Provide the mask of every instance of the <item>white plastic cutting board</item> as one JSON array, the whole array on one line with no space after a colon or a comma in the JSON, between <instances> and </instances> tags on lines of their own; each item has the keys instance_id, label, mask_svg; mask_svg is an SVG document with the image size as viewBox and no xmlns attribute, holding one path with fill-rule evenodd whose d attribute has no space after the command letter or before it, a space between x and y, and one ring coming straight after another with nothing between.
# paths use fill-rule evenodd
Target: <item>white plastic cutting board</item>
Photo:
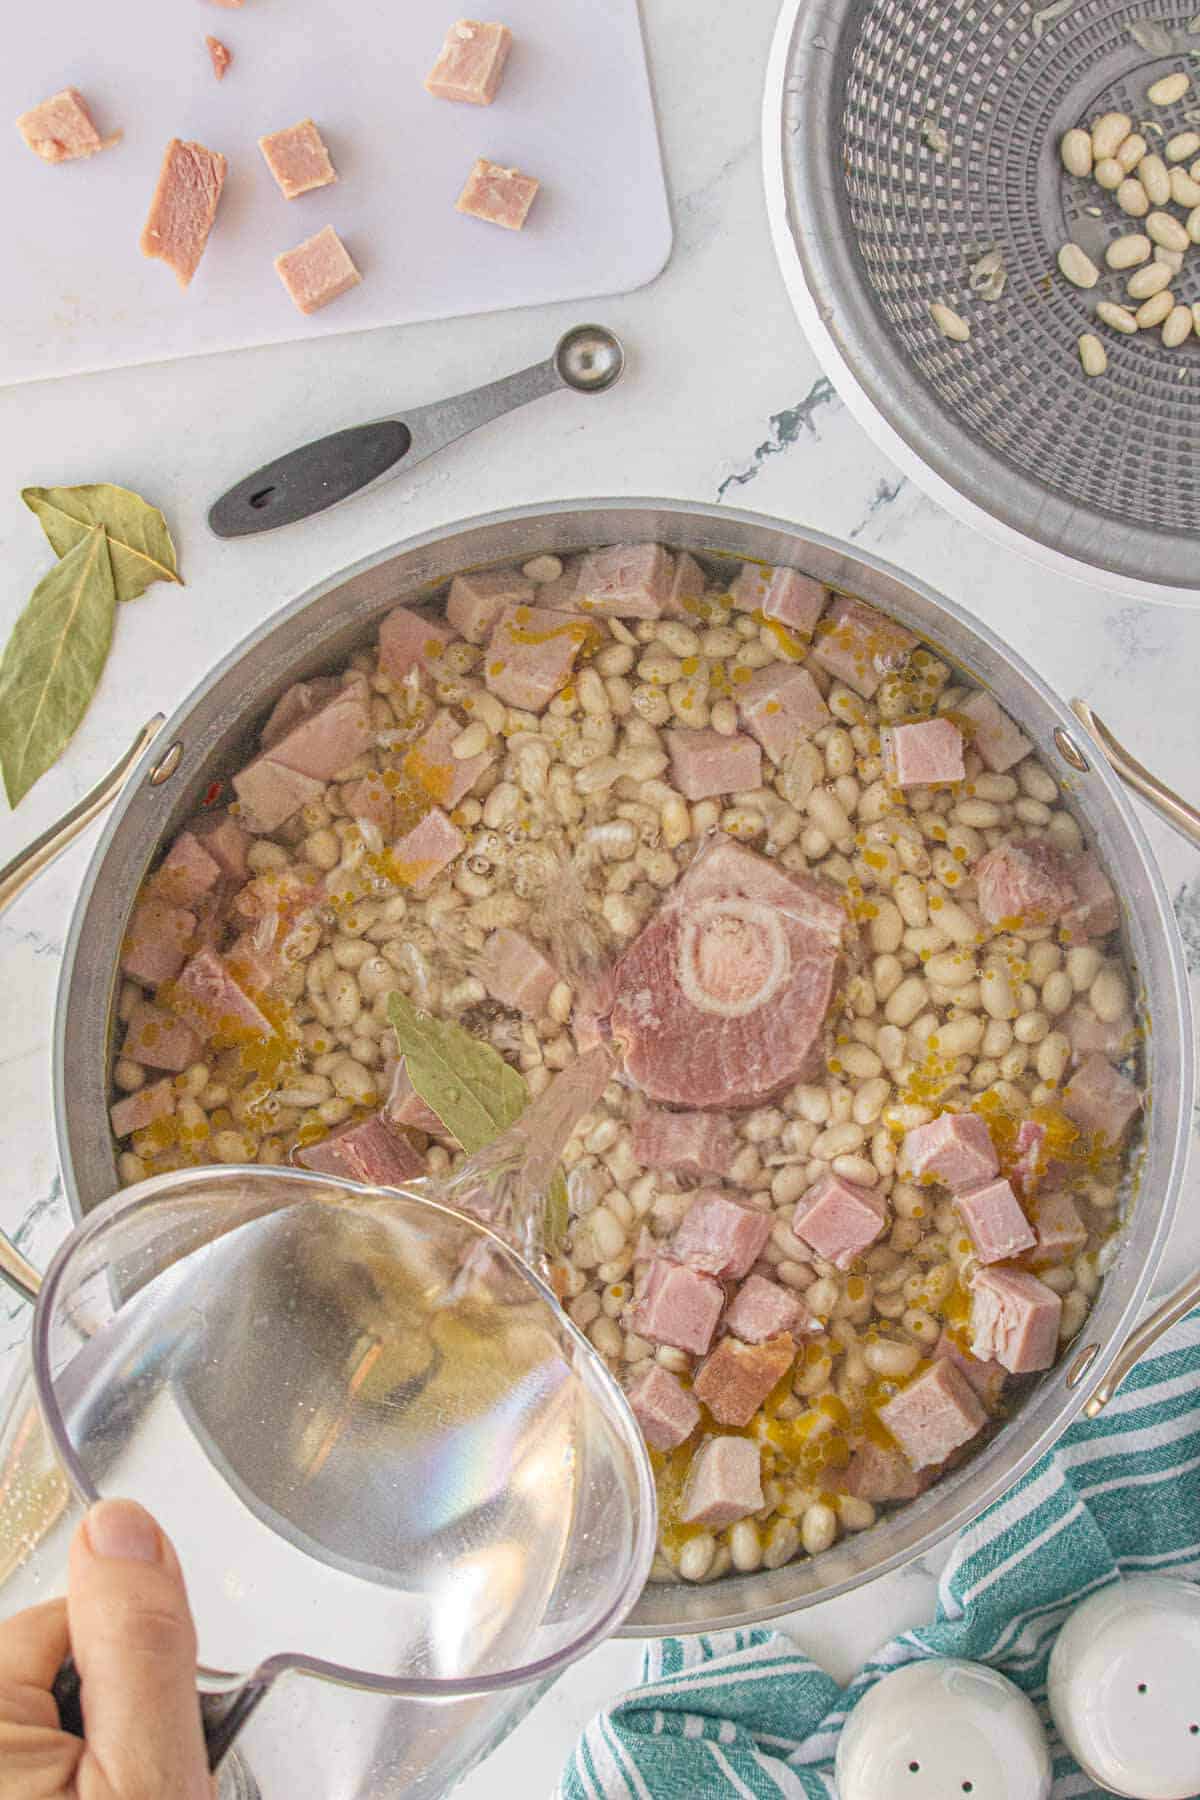
<instances>
[{"instance_id":1,"label":"white plastic cutting board","mask_svg":"<svg viewBox=\"0 0 1200 1800\"><path fill-rule=\"evenodd\" d=\"M652 279L670 254L671 228L637 0L501 0L481 13L509 24L516 38L499 96L490 108L435 101L421 84L456 13L456 0L248 0L236 11L202 0L48 0L14 9L0 62L0 183L5 205L4 279L0 284L0 381L8 382L344 331L627 291ZM228 157L229 172L212 236L191 288L182 292L167 265L143 259L137 246L165 145L172 136L197 139ZM28 150L9 120L68 84L85 94L102 135L123 129L123 143L88 160L49 166ZM362 285L307 320L297 313L273 270L273 256L333 223L364 275ZM482 156L538 177L544 183L524 231L516 233L457 214L453 205L475 157ZM340 182L288 202L281 197L257 147L258 136L309 116L318 122ZM235 59L221 84L214 79L203 40L209 32L228 44Z\"/></svg>"}]
</instances>

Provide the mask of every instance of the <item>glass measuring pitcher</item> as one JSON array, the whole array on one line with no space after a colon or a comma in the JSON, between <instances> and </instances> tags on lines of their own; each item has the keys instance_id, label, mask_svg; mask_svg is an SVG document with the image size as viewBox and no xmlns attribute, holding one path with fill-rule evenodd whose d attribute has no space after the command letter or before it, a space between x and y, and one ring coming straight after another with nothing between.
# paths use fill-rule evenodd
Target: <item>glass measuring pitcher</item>
<instances>
[{"instance_id":1,"label":"glass measuring pitcher","mask_svg":"<svg viewBox=\"0 0 1200 1800\"><path fill-rule=\"evenodd\" d=\"M537 1276L489 1229L429 1196L367 1189L294 1170L253 1167L178 1171L140 1184L93 1211L58 1250L38 1293L28 1369L12 1394L0 1437L0 1616L63 1591L68 1538L81 1511L97 1497L132 1496L156 1514L178 1548L198 1629L202 1698L211 1749L219 1755L277 1682L344 1725L348 1690L405 1704L401 1731L393 1707L376 1708L372 1774L304 1786L304 1792L344 1795L442 1793L528 1704L530 1691L615 1629L638 1595L653 1555L656 1504L646 1448L620 1388ZM300 1789L272 1781L251 1757L266 1800Z\"/></svg>"}]
</instances>

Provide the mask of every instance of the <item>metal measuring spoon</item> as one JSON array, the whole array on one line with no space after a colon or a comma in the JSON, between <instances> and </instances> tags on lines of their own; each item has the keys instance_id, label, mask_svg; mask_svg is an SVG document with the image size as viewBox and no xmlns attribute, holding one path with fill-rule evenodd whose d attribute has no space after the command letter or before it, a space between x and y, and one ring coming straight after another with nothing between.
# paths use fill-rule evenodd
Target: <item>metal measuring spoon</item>
<instances>
[{"instance_id":1,"label":"metal measuring spoon","mask_svg":"<svg viewBox=\"0 0 1200 1800\"><path fill-rule=\"evenodd\" d=\"M288 453L239 482L214 503L207 518L214 533L223 538L241 537L294 523L390 480L464 435L514 409L565 387L584 394L604 393L618 381L626 364L623 347L614 333L599 325L584 324L567 331L548 360L461 395L329 435Z\"/></svg>"}]
</instances>

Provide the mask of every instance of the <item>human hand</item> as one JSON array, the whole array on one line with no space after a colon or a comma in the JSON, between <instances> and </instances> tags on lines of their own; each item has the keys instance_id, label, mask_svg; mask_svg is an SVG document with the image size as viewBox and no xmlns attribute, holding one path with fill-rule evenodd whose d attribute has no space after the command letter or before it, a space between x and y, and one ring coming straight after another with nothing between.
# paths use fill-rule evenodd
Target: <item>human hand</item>
<instances>
[{"instance_id":1,"label":"human hand","mask_svg":"<svg viewBox=\"0 0 1200 1800\"><path fill-rule=\"evenodd\" d=\"M148 1513L131 1501L112 1500L95 1505L77 1529L70 1551L68 1597L23 1612L0 1626L0 1800L212 1800L214 1785L208 1772L196 1685L196 1638L180 1567L170 1542ZM51 1686L68 1651L73 1656L81 1682L85 1738L62 1732Z\"/></svg>"}]
</instances>

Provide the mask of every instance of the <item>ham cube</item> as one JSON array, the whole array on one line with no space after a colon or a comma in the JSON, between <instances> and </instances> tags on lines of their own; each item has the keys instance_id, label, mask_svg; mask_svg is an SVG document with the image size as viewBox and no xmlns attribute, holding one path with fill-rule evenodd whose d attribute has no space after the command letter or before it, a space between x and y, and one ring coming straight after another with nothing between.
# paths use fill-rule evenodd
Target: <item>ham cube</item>
<instances>
[{"instance_id":1,"label":"ham cube","mask_svg":"<svg viewBox=\"0 0 1200 1800\"><path fill-rule=\"evenodd\" d=\"M173 1009L206 1040L219 1034L226 1038L240 1039L248 1035L265 1038L272 1034L271 1024L234 978L224 960L209 948L191 957L173 984L170 998Z\"/></svg>"},{"instance_id":2,"label":"ham cube","mask_svg":"<svg viewBox=\"0 0 1200 1800\"><path fill-rule=\"evenodd\" d=\"M936 1181L958 1193L985 1182L999 1173L999 1162L987 1125L977 1113L943 1113L928 1123L911 1129L904 1135L901 1157L901 1169L909 1178L919 1181Z\"/></svg>"},{"instance_id":3,"label":"ham cube","mask_svg":"<svg viewBox=\"0 0 1200 1800\"><path fill-rule=\"evenodd\" d=\"M1067 859L1050 838L1026 837L1001 842L981 858L974 870L978 902L983 917L988 923L1009 928L1023 924L1050 925L1076 903L1077 896Z\"/></svg>"},{"instance_id":4,"label":"ham cube","mask_svg":"<svg viewBox=\"0 0 1200 1800\"><path fill-rule=\"evenodd\" d=\"M131 1010L121 1055L149 1067L179 1072L199 1060L202 1045L199 1036L183 1021L165 1009L144 1001L138 1001Z\"/></svg>"},{"instance_id":5,"label":"ham cube","mask_svg":"<svg viewBox=\"0 0 1200 1800\"><path fill-rule=\"evenodd\" d=\"M232 777L232 783L247 822L255 832L266 833L276 829L304 805L323 796L324 781L279 764L270 755L261 755Z\"/></svg>"},{"instance_id":6,"label":"ham cube","mask_svg":"<svg viewBox=\"0 0 1200 1800\"><path fill-rule=\"evenodd\" d=\"M1132 1017L1126 1014L1114 1021L1100 1021L1089 1005L1077 1004L1070 1008L1060 1024L1070 1042L1073 1058L1079 1062L1096 1052L1111 1061L1120 1060L1132 1051L1137 1041L1137 1033Z\"/></svg>"},{"instance_id":7,"label":"ham cube","mask_svg":"<svg viewBox=\"0 0 1200 1800\"><path fill-rule=\"evenodd\" d=\"M1019 1126L1014 1143L1011 1176L1019 1182L1024 1193L1028 1195L1035 1189L1045 1172L1046 1161L1044 1147L1046 1131L1043 1125L1033 1120L1024 1120Z\"/></svg>"},{"instance_id":8,"label":"ham cube","mask_svg":"<svg viewBox=\"0 0 1200 1800\"><path fill-rule=\"evenodd\" d=\"M822 584L794 569L745 563L729 592L736 608L743 611L760 611L765 619L778 621L791 630L805 636L812 635L829 599L829 592Z\"/></svg>"},{"instance_id":9,"label":"ham cube","mask_svg":"<svg viewBox=\"0 0 1200 1800\"><path fill-rule=\"evenodd\" d=\"M739 1428L747 1425L779 1381L788 1373L795 1359L796 1345L790 1334L783 1333L761 1344L747 1344L732 1336L724 1337L700 1367L693 1384L695 1394L719 1424Z\"/></svg>"},{"instance_id":10,"label":"ham cube","mask_svg":"<svg viewBox=\"0 0 1200 1800\"><path fill-rule=\"evenodd\" d=\"M217 863L223 875L235 881L245 881L250 873L246 855L252 839L227 812L221 811L201 816L192 822L191 829L203 844L207 852Z\"/></svg>"},{"instance_id":11,"label":"ham cube","mask_svg":"<svg viewBox=\"0 0 1200 1800\"><path fill-rule=\"evenodd\" d=\"M541 183L535 178L521 174L518 170L495 164L484 158L478 158L474 164L456 203L456 211L516 231L522 230Z\"/></svg>"},{"instance_id":12,"label":"ham cube","mask_svg":"<svg viewBox=\"0 0 1200 1800\"><path fill-rule=\"evenodd\" d=\"M987 1422L987 1416L975 1393L960 1371L948 1359L940 1359L877 1410L878 1418L902 1449L914 1471L943 1463L953 1452L974 1438Z\"/></svg>"},{"instance_id":13,"label":"ham cube","mask_svg":"<svg viewBox=\"0 0 1200 1800\"><path fill-rule=\"evenodd\" d=\"M434 98L478 105L490 105L495 99L512 43L512 32L504 24L463 19L450 26L441 51L423 85Z\"/></svg>"},{"instance_id":14,"label":"ham cube","mask_svg":"<svg viewBox=\"0 0 1200 1800\"><path fill-rule=\"evenodd\" d=\"M191 907L211 891L221 877L221 865L191 830L183 830L176 838L163 861L148 884L148 891L169 905Z\"/></svg>"},{"instance_id":15,"label":"ham cube","mask_svg":"<svg viewBox=\"0 0 1200 1800\"><path fill-rule=\"evenodd\" d=\"M885 775L891 785L901 788L959 782L965 779L962 733L950 719L940 717L892 727L881 734Z\"/></svg>"},{"instance_id":16,"label":"ham cube","mask_svg":"<svg viewBox=\"0 0 1200 1800\"><path fill-rule=\"evenodd\" d=\"M224 960L233 978L241 988L252 996L270 988L278 973L278 959L273 945L265 947L261 944L255 931L245 931L240 934L224 954Z\"/></svg>"},{"instance_id":17,"label":"ham cube","mask_svg":"<svg viewBox=\"0 0 1200 1800\"><path fill-rule=\"evenodd\" d=\"M1094 1139L1114 1146L1120 1143L1141 1105L1141 1096L1137 1088L1099 1053L1092 1053L1080 1064L1063 1090L1061 1098L1062 1109L1073 1122Z\"/></svg>"},{"instance_id":18,"label":"ham cube","mask_svg":"<svg viewBox=\"0 0 1200 1800\"><path fill-rule=\"evenodd\" d=\"M772 664L755 672L737 692L737 709L741 723L752 734L774 763L779 764L790 751L824 725L831 716L825 701L810 672L806 668Z\"/></svg>"},{"instance_id":19,"label":"ham cube","mask_svg":"<svg viewBox=\"0 0 1200 1800\"><path fill-rule=\"evenodd\" d=\"M178 975L193 944L197 922L195 912L146 896L135 907L122 945L121 968L126 975L152 988Z\"/></svg>"},{"instance_id":20,"label":"ham cube","mask_svg":"<svg viewBox=\"0 0 1200 1800\"><path fill-rule=\"evenodd\" d=\"M336 677L320 677L312 680L293 683L283 693L275 704L259 734L260 750L269 750L340 691L343 683Z\"/></svg>"},{"instance_id":21,"label":"ham cube","mask_svg":"<svg viewBox=\"0 0 1200 1800\"><path fill-rule=\"evenodd\" d=\"M460 759L453 756L452 745L463 729L451 712L444 709L437 714L428 730L415 742L405 755L403 765L405 774L442 807L453 808L469 792L486 769L495 761L495 749L486 749L469 758Z\"/></svg>"},{"instance_id":22,"label":"ham cube","mask_svg":"<svg viewBox=\"0 0 1200 1800\"><path fill-rule=\"evenodd\" d=\"M417 1129L439 1137L446 1135L441 1120L416 1091L407 1073L404 1063L401 1059L396 1062L392 1071L388 1097L383 1110L384 1117L395 1126Z\"/></svg>"},{"instance_id":23,"label":"ham cube","mask_svg":"<svg viewBox=\"0 0 1200 1800\"><path fill-rule=\"evenodd\" d=\"M1106 936L1119 927L1120 909L1116 893L1094 853L1089 851L1074 858L1069 865L1069 876L1075 890L1076 901L1061 914L1060 926L1071 943L1079 943Z\"/></svg>"},{"instance_id":24,"label":"ham cube","mask_svg":"<svg viewBox=\"0 0 1200 1800\"><path fill-rule=\"evenodd\" d=\"M739 1279L746 1275L761 1254L770 1235L773 1221L770 1214L750 1209L714 1190L698 1190L671 1241L671 1252L679 1261L705 1273L725 1279Z\"/></svg>"},{"instance_id":25,"label":"ham cube","mask_svg":"<svg viewBox=\"0 0 1200 1800\"><path fill-rule=\"evenodd\" d=\"M665 733L673 783L684 797L690 801L756 788L761 783L761 754L758 744L746 735L725 736L709 729L668 729Z\"/></svg>"},{"instance_id":26,"label":"ham cube","mask_svg":"<svg viewBox=\"0 0 1200 1800\"><path fill-rule=\"evenodd\" d=\"M691 1463L680 1506L681 1521L719 1529L759 1510L763 1504L760 1449L753 1440L741 1437L718 1436L707 1440L698 1450Z\"/></svg>"},{"instance_id":27,"label":"ham cube","mask_svg":"<svg viewBox=\"0 0 1200 1800\"><path fill-rule=\"evenodd\" d=\"M446 647L453 637L453 632L422 614L400 605L389 612L381 624L379 636L379 655L382 672L397 684L413 667L420 666L435 674Z\"/></svg>"},{"instance_id":28,"label":"ham cube","mask_svg":"<svg viewBox=\"0 0 1200 1800\"><path fill-rule=\"evenodd\" d=\"M232 53L222 41L211 35L206 35L205 42L214 75L217 81L222 81L227 70L233 59Z\"/></svg>"},{"instance_id":29,"label":"ham cube","mask_svg":"<svg viewBox=\"0 0 1200 1800\"><path fill-rule=\"evenodd\" d=\"M917 641L913 634L864 603L839 596L833 602L826 617L816 626L813 659L834 677L865 698L873 697L886 673L903 665Z\"/></svg>"},{"instance_id":30,"label":"ham cube","mask_svg":"<svg viewBox=\"0 0 1200 1800\"><path fill-rule=\"evenodd\" d=\"M760 1344L786 1333L796 1334L809 1323L808 1311L796 1294L760 1275L750 1274L740 1285L725 1314L725 1327L737 1337L750 1344Z\"/></svg>"},{"instance_id":31,"label":"ham cube","mask_svg":"<svg viewBox=\"0 0 1200 1800\"><path fill-rule=\"evenodd\" d=\"M539 713L567 682L590 629L585 621L551 609L522 605L506 608L492 630L484 660L484 677L487 688L509 706Z\"/></svg>"},{"instance_id":32,"label":"ham cube","mask_svg":"<svg viewBox=\"0 0 1200 1800\"><path fill-rule=\"evenodd\" d=\"M980 690L973 694L956 709L970 724L971 742L989 771L1001 773L1006 772L1029 753L1032 746L1009 717L991 696Z\"/></svg>"},{"instance_id":33,"label":"ham cube","mask_svg":"<svg viewBox=\"0 0 1200 1800\"><path fill-rule=\"evenodd\" d=\"M706 584L704 571L697 561L685 551L676 555L669 593L662 608L666 615L690 621L703 616L703 600Z\"/></svg>"},{"instance_id":34,"label":"ham cube","mask_svg":"<svg viewBox=\"0 0 1200 1800\"><path fill-rule=\"evenodd\" d=\"M377 831L382 842L390 842L395 830L395 801L393 795L380 774L373 772L341 787L341 797L349 816L359 824L360 830L366 825L369 837L371 830Z\"/></svg>"},{"instance_id":35,"label":"ham cube","mask_svg":"<svg viewBox=\"0 0 1200 1800\"><path fill-rule=\"evenodd\" d=\"M274 266L285 289L299 311L307 316L317 312L361 283L362 276L333 226L327 224L322 230L293 248L275 256Z\"/></svg>"},{"instance_id":36,"label":"ham cube","mask_svg":"<svg viewBox=\"0 0 1200 1800\"><path fill-rule=\"evenodd\" d=\"M652 1261L657 1254L657 1241L645 1225L641 1225L634 1252L634 1264L644 1264Z\"/></svg>"},{"instance_id":37,"label":"ham cube","mask_svg":"<svg viewBox=\"0 0 1200 1800\"><path fill-rule=\"evenodd\" d=\"M676 1448L692 1434L701 1417L700 1406L674 1375L657 1363L652 1363L628 1391L628 1400L647 1442L651 1447L665 1452Z\"/></svg>"},{"instance_id":38,"label":"ham cube","mask_svg":"<svg viewBox=\"0 0 1200 1800\"><path fill-rule=\"evenodd\" d=\"M623 618L655 619L663 614L671 598L674 560L662 546L654 544L616 546L591 552L585 556L579 570L574 602L581 611Z\"/></svg>"},{"instance_id":39,"label":"ham cube","mask_svg":"<svg viewBox=\"0 0 1200 1800\"><path fill-rule=\"evenodd\" d=\"M17 117L16 124L28 147L44 160L53 163L89 157L120 142L121 132L102 139L96 127L85 99L76 87L68 87Z\"/></svg>"},{"instance_id":40,"label":"ham cube","mask_svg":"<svg viewBox=\"0 0 1200 1800\"><path fill-rule=\"evenodd\" d=\"M1000 1265L979 1270L971 1284L972 1353L983 1362L996 1361L1011 1373L1023 1374L1050 1368L1056 1358L1062 1307L1060 1296L1029 1272Z\"/></svg>"},{"instance_id":41,"label":"ham cube","mask_svg":"<svg viewBox=\"0 0 1200 1800\"><path fill-rule=\"evenodd\" d=\"M507 927L492 932L485 943L477 964L477 976L494 999L535 1019L544 1015L549 996L559 979L557 971L536 946L520 933Z\"/></svg>"},{"instance_id":42,"label":"ham cube","mask_svg":"<svg viewBox=\"0 0 1200 1800\"><path fill-rule=\"evenodd\" d=\"M878 1504L913 1499L922 1491L922 1483L905 1457L900 1452L866 1440L854 1453L840 1481L840 1489L846 1494Z\"/></svg>"},{"instance_id":43,"label":"ham cube","mask_svg":"<svg viewBox=\"0 0 1200 1800\"><path fill-rule=\"evenodd\" d=\"M163 260L174 272L181 287L189 286L203 255L215 218L227 170L226 158L199 143L174 138L166 148L149 213L139 244L144 257Z\"/></svg>"},{"instance_id":44,"label":"ham cube","mask_svg":"<svg viewBox=\"0 0 1200 1800\"><path fill-rule=\"evenodd\" d=\"M993 1361L982 1361L960 1347L948 1331L944 1329L933 1352L934 1358L950 1361L958 1369L989 1412L994 1412L999 1405L1007 1378L1007 1372L1000 1363Z\"/></svg>"},{"instance_id":45,"label":"ham cube","mask_svg":"<svg viewBox=\"0 0 1200 1800\"><path fill-rule=\"evenodd\" d=\"M388 871L398 884L412 888L418 895L426 892L443 869L459 855L466 843L465 837L440 808L435 807L411 830L393 844L388 860Z\"/></svg>"},{"instance_id":46,"label":"ham cube","mask_svg":"<svg viewBox=\"0 0 1200 1800\"><path fill-rule=\"evenodd\" d=\"M736 1134L731 1120L724 1115L705 1112L673 1112L652 1108L634 1121L632 1135L633 1154L645 1168L671 1170L689 1175L725 1175L738 1150Z\"/></svg>"},{"instance_id":47,"label":"ham cube","mask_svg":"<svg viewBox=\"0 0 1200 1800\"><path fill-rule=\"evenodd\" d=\"M840 1269L846 1269L885 1231L887 1220L886 1203L871 1189L850 1182L832 1173L822 1177L803 1195L796 1208L792 1224L793 1233L807 1244L820 1256Z\"/></svg>"},{"instance_id":48,"label":"ham cube","mask_svg":"<svg viewBox=\"0 0 1200 1800\"><path fill-rule=\"evenodd\" d=\"M336 182L338 177L319 131L312 119L305 119L294 125L260 137L258 143L269 170L286 200Z\"/></svg>"},{"instance_id":49,"label":"ham cube","mask_svg":"<svg viewBox=\"0 0 1200 1800\"><path fill-rule=\"evenodd\" d=\"M1068 1193L1052 1192L1040 1197L1036 1203L1035 1218L1037 1242L1032 1261L1036 1267L1067 1261L1087 1245L1088 1230Z\"/></svg>"},{"instance_id":50,"label":"ham cube","mask_svg":"<svg viewBox=\"0 0 1200 1800\"><path fill-rule=\"evenodd\" d=\"M425 1173L425 1159L402 1133L392 1130L378 1113L359 1123L343 1126L318 1143L297 1151L293 1160L302 1167L336 1178L345 1178L375 1187L399 1187Z\"/></svg>"},{"instance_id":51,"label":"ham cube","mask_svg":"<svg viewBox=\"0 0 1200 1800\"><path fill-rule=\"evenodd\" d=\"M110 1110L110 1118L113 1135L119 1139L146 1128L159 1120L173 1115L176 1108L176 1096L173 1080L165 1078L119 1100Z\"/></svg>"},{"instance_id":52,"label":"ham cube","mask_svg":"<svg viewBox=\"0 0 1200 1800\"><path fill-rule=\"evenodd\" d=\"M634 1314L634 1329L653 1343L665 1344L698 1355L707 1353L724 1304L724 1292L718 1282L700 1271L658 1256L650 1264L645 1288Z\"/></svg>"},{"instance_id":53,"label":"ham cube","mask_svg":"<svg viewBox=\"0 0 1200 1800\"><path fill-rule=\"evenodd\" d=\"M446 604L446 618L459 634L472 644L484 644L503 612L512 606L527 606L534 600L535 585L517 572L500 570L456 576L451 584Z\"/></svg>"},{"instance_id":54,"label":"ham cube","mask_svg":"<svg viewBox=\"0 0 1200 1800\"><path fill-rule=\"evenodd\" d=\"M956 1202L966 1224L980 1263L987 1264L1013 1257L1035 1245L1038 1238L1008 1181L999 1178L957 1194Z\"/></svg>"}]
</instances>

